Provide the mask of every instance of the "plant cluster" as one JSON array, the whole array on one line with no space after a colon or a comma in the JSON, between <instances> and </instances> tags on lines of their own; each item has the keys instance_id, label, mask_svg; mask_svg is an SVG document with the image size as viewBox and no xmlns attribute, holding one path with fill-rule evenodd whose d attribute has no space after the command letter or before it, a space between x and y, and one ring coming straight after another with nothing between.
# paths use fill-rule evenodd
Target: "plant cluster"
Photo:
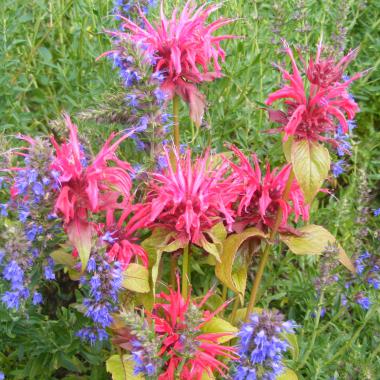
<instances>
[{"instance_id":1,"label":"plant cluster","mask_svg":"<svg viewBox=\"0 0 380 380\"><path fill-rule=\"evenodd\" d=\"M196 128L201 128L207 103L199 85L222 78L226 52L221 48L226 40L242 38L233 34L215 35L216 31L236 20L221 18L208 22L209 17L221 6L206 4L198 8L190 1L167 17L163 5L155 21L147 21L150 2L116 1L115 12L120 22L119 30L107 32L112 36L113 49L103 54L111 58L125 88L120 109L112 110L112 103L82 113L80 117L120 122L126 128L111 133L95 155L67 113L63 116L66 132L48 139L19 136L22 142L0 180L5 200L0 206L2 233L0 247L1 301L10 314L26 313L28 303L42 309L48 282L56 280L58 288L63 275L68 276L76 291L70 303L77 310L83 323L74 333L76 338L93 347L109 344L112 354L106 361L106 369L114 379L199 380L226 378L237 380L297 379L308 360L315 341L319 322L326 312L323 301L339 283L344 282L340 300L342 309L359 307L370 314L372 302L367 288L380 289L380 258L365 251L352 260L333 235L324 227L310 222L317 194L331 191L323 187L327 179L342 173L342 162L331 163L330 153L342 157L351 151L349 139L359 107L349 91L350 84L364 76L365 71L346 77L346 69L359 52L355 49L336 59L320 41L313 56L296 55L284 39L281 46L291 62L275 66L283 76L279 88L267 96L265 107L269 120L278 126L265 132L280 135L283 151L283 164L278 166L227 142L222 152L216 154L210 145L202 154L195 154L196 146L181 146L181 135L186 128L180 121L180 106L185 105ZM315 326L309 349L299 355L296 332L302 327L279 311L262 305L262 280L268 264L281 243L296 255L320 256L320 274L314 284L318 303L312 312ZM120 154L120 147L132 139L137 149L145 150L155 162L146 172L139 171ZM203 268L211 272L216 286L203 290L192 277ZM347 273L341 279L336 273L342 264ZM171 102L173 107L171 116L166 109Z\"/></svg>"}]
</instances>

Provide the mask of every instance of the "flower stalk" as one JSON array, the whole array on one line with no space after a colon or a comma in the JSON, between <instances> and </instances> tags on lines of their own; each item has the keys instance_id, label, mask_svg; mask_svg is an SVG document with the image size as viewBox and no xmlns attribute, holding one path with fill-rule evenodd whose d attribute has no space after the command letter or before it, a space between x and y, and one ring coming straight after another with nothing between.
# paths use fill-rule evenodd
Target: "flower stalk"
<instances>
[{"instance_id":1,"label":"flower stalk","mask_svg":"<svg viewBox=\"0 0 380 380\"><path fill-rule=\"evenodd\" d=\"M185 301L188 297L188 285L190 281L189 262L190 261L189 254L189 244L187 244L184 248L183 252L182 273L182 296Z\"/></svg>"},{"instance_id":2,"label":"flower stalk","mask_svg":"<svg viewBox=\"0 0 380 380\"><path fill-rule=\"evenodd\" d=\"M257 296L259 288L266 265L268 261L271 246L273 242L281 222L282 216L282 210L280 207L277 212L275 223L273 228L270 234L269 242L267 242L262 255L252 287L250 298L245 318L245 321L248 323L249 317L253 310L257 301ZM288 178L283 196L283 200L286 202L289 196L290 191L292 183L294 179L294 173L292 169Z\"/></svg>"},{"instance_id":3,"label":"flower stalk","mask_svg":"<svg viewBox=\"0 0 380 380\"><path fill-rule=\"evenodd\" d=\"M174 95L172 102L173 106L173 139L175 148L179 154L180 144L180 139L179 116L179 95ZM176 282L176 272L178 264L178 257L174 255L171 255L170 268L170 281L171 285L175 290ZM175 153L173 150L170 155L172 167L175 168L176 162L175 157Z\"/></svg>"},{"instance_id":4,"label":"flower stalk","mask_svg":"<svg viewBox=\"0 0 380 380\"><path fill-rule=\"evenodd\" d=\"M178 151L179 151L180 145L180 138L179 117L179 110L180 100L178 95L174 95L173 100L173 134L174 144L177 150Z\"/></svg>"}]
</instances>

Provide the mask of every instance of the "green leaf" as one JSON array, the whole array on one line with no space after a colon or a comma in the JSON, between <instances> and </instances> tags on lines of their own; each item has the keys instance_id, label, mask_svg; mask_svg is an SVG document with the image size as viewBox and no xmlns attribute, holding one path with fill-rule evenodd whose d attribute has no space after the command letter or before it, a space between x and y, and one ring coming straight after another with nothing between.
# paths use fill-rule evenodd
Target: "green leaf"
<instances>
[{"instance_id":1,"label":"green leaf","mask_svg":"<svg viewBox=\"0 0 380 380\"><path fill-rule=\"evenodd\" d=\"M211 255L215 257L216 261L220 261L220 256L222 252L223 248L223 243L227 236L227 232L223 223L217 223L217 224L210 229L210 230L205 232L210 238L212 242L210 242L206 239L201 240L201 245L204 250Z\"/></svg>"},{"instance_id":2,"label":"green leaf","mask_svg":"<svg viewBox=\"0 0 380 380\"><path fill-rule=\"evenodd\" d=\"M209 310L214 311L221 306L224 302L221 296L217 294L212 294L206 301L202 308L206 309L204 310ZM197 302L201 302L204 298L204 296L200 296L193 299Z\"/></svg>"},{"instance_id":3,"label":"green leaf","mask_svg":"<svg viewBox=\"0 0 380 380\"><path fill-rule=\"evenodd\" d=\"M139 264L135 263L131 263L123 273L123 287L129 290L140 293L146 293L150 291L149 280L149 272L147 268Z\"/></svg>"},{"instance_id":4,"label":"green leaf","mask_svg":"<svg viewBox=\"0 0 380 380\"><path fill-rule=\"evenodd\" d=\"M241 308L237 310L235 319L234 323L237 324L245 321L246 314L247 312L247 308L245 307L246 308ZM258 307L254 307L252 310L252 313L261 314L263 310L263 309Z\"/></svg>"},{"instance_id":5,"label":"green leaf","mask_svg":"<svg viewBox=\"0 0 380 380\"><path fill-rule=\"evenodd\" d=\"M292 136L289 136L286 141L282 140L283 152L288 163L291 163L291 154L293 141L294 141Z\"/></svg>"},{"instance_id":6,"label":"green leaf","mask_svg":"<svg viewBox=\"0 0 380 380\"><path fill-rule=\"evenodd\" d=\"M151 311L153 311L152 310L154 303L154 297L152 292L148 292L150 293L139 293L136 295L136 299L138 303L142 305L146 310Z\"/></svg>"},{"instance_id":7,"label":"green leaf","mask_svg":"<svg viewBox=\"0 0 380 380\"><path fill-rule=\"evenodd\" d=\"M219 317L214 317L208 322L203 325L201 329L203 333L232 333L228 336L220 337L218 340L219 343L224 343L229 341L235 337L235 335L238 331L238 329L230 323L224 319Z\"/></svg>"},{"instance_id":8,"label":"green leaf","mask_svg":"<svg viewBox=\"0 0 380 380\"><path fill-rule=\"evenodd\" d=\"M222 249L222 245L221 244L217 244L219 245L210 242L206 239L202 239L201 241L201 245L204 250L215 258L217 262L221 262L220 255Z\"/></svg>"},{"instance_id":9,"label":"green leaf","mask_svg":"<svg viewBox=\"0 0 380 380\"><path fill-rule=\"evenodd\" d=\"M82 276L82 274L79 270L73 269L69 269L68 272L68 274L71 280L74 281L79 281Z\"/></svg>"},{"instance_id":10,"label":"green leaf","mask_svg":"<svg viewBox=\"0 0 380 380\"><path fill-rule=\"evenodd\" d=\"M152 233L151 236L144 240L141 245L148 255L149 261L149 268L151 271L151 287L154 296L155 292L155 285L157 280L161 258L164 251L169 252L175 251L180 248L179 242L175 240L169 244L169 241L172 239L173 235L171 232L166 229L160 228L155 228Z\"/></svg>"},{"instance_id":11,"label":"green leaf","mask_svg":"<svg viewBox=\"0 0 380 380\"><path fill-rule=\"evenodd\" d=\"M106 368L107 372L111 373L113 380L144 380L143 376L138 375L134 375L134 363L130 355L124 355L122 361L120 355L112 355L106 362Z\"/></svg>"},{"instance_id":12,"label":"green leaf","mask_svg":"<svg viewBox=\"0 0 380 380\"><path fill-rule=\"evenodd\" d=\"M294 371L288 368L285 368L284 373L278 376L277 375L277 380L298 380L298 377Z\"/></svg>"},{"instance_id":13,"label":"green leaf","mask_svg":"<svg viewBox=\"0 0 380 380\"><path fill-rule=\"evenodd\" d=\"M256 237L259 238L265 238L266 236L263 232L256 228L252 227L247 229L241 233L231 235L223 242L223 250L221 256L221 262L217 262L215 270L216 275L221 282L243 298L245 292L248 267L250 263L250 252L243 254L239 250L239 249L247 239Z\"/></svg>"},{"instance_id":14,"label":"green leaf","mask_svg":"<svg viewBox=\"0 0 380 380\"><path fill-rule=\"evenodd\" d=\"M298 340L296 334L295 334L288 333L284 334L285 339L287 340L290 346L290 352L291 350L293 360L297 360L299 356L300 351L299 350Z\"/></svg>"},{"instance_id":15,"label":"green leaf","mask_svg":"<svg viewBox=\"0 0 380 380\"><path fill-rule=\"evenodd\" d=\"M77 219L69 223L67 227L67 233L70 241L74 246L77 250L82 264L82 272L86 269L91 250L92 242L92 228L90 224L81 221Z\"/></svg>"},{"instance_id":16,"label":"green leaf","mask_svg":"<svg viewBox=\"0 0 380 380\"><path fill-rule=\"evenodd\" d=\"M215 380L215 378L213 374L208 374L206 370L205 372L203 372L201 380Z\"/></svg>"},{"instance_id":17,"label":"green leaf","mask_svg":"<svg viewBox=\"0 0 380 380\"><path fill-rule=\"evenodd\" d=\"M301 255L321 255L329 243L336 243L336 238L328 231L324 227L316 225L308 225L297 229L301 234L301 236L286 234L280 234L280 238L294 254ZM338 244L339 252L339 261L348 269L355 273L355 269L350 259L347 255L342 247Z\"/></svg>"},{"instance_id":18,"label":"green leaf","mask_svg":"<svg viewBox=\"0 0 380 380\"><path fill-rule=\"evenodd\" d=\"M209 235L213 242L221 243L225 242L224 241L227 237L227 231L223 223L221 222L215 225L208 231L205 232Z\"/></svg>"},{"instance_id":19,"label":"green leaf","mask_svg":"<svg viewBox=\"0 0 380 380\"><path fill-rule=\"evenodd\" d=\"M293 141L291 149L291 160L295 176L302 190L307 203L311 203L313 199L321 187L325 179L327 178L330 167L330 158L329 151L322 145L316 142L312 142L305 140Z\"/></svg>"},{"instance_id":20,"label":"green leaf","mask_svg":"<svg viewBox=\"0 0 380 380\"><path fill-rule=\"evenodd\" d=\"M75 265L76 261L76 259L75 259L70 252L69 254L63 245L62 248L56 250L51 253L50 255L56 264L60 264L65 266L69 268L71 268Z\"/></svg>"}]
</instances>

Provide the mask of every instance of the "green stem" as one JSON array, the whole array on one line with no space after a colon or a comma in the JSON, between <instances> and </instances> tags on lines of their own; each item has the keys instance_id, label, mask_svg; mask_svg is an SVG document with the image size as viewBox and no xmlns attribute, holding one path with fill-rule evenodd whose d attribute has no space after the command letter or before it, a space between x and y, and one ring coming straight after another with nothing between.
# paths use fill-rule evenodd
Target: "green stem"
<instances>
[{"instance_id":1,"label":"green stem","mask_svg":"<svg viewBox=\"0 0 380 380\"><path fill-rule=\"evenodd\" d=\"M222 301L225 302L227 298L227 295L228 289L226 285L223 285L222 294Z\"/></svg>"},{"instance_id":2,"label":"green stem","mask_svg":"<svg viewBox=\"0 0 380 380\"><path fill-rule=\"evenodd\" d=\"M179 150L180 144L180 137L179 118L179 111L180 99L178 95L174 95L173 100L173 138L175 147Z\"/></svg>"},{"instance_id":3,"label":"green stem","mask_svg":"<svg viewBox=\"0 0 380 380\"><path fill-rule=\"evenodd\" d=\"M188 283L190 282L189 261L189 244L187 244L184 248L183 254L182 271L182 297L186 300L188 296Z\"/></svg>"},{"instance_id":4,"label":"green stem","mask_svg":"<svg viewBox=\"0 0 380 380\"><path fill-rule=\"evenodd\" d=\"M311 340L311 342L308 349L304 355L301 362L297 368L297 370L299 370L303 368L312 352L314 347L316 338L318 334L318 329L320 321L323 306L324 296L324 290L322 290L319 298L317 314L315 320L313 332Z\"/></svg>"},{"instance_id":5,"label":"green stem","mask_svg":"<svg viewBox=\"0 0 380 380\"><path fill-rule=\"evenodd\" d=\"M259 288L266 265L269 257L271 244L273 243L275 237L282 220L282 211L280 207L277 212L275 223L273 228L270 234L269 242L267 242L259 264L259 265L253 284L245 318L246 323L249 319L249 317L252 312L257 300L257 296ZM285 201L288 199L294 177L293 169L290 173L287 181L282 199Z\"/></svg>"},{"instance_id":6,"label":"green stem","mask_svg":"<svg viewBox=\"0 0 380 380\"><path fill-rule=\"evenodd\" d=\"M122 364L123 370L124 380L128 380L127 378L127 374L124 360L123 359L123 354L121 349L119 348L117 348L118 353Z\"/></svg>"},{"instance_id":7,"label":"green stem","mask_svg":"<svg viewBox=\"0 0 380 380\"><path fill-rule=\"evenodd\" d=\"M223 285L222 292L222 302L224 303L226 301L227 297L228 290L227 286ZM219 315L222 317L224 316L224 312L225 310L224 308L220 311Z\"/></svg>"},{"instance_id":8,"label":"green stem","mask_svg":"<svg viewBox=\"0 0 380 380\"><path fill-rule=\"evenodd\" d=\"M233 308L230 318L230 323L234 325L236 319L236 315L240 305L240 299L238 294L236 294L236 297L234 301Z\"/></svg>"},{"instance_id":9,"label":"green stem","mask_svg":"<svg viewBox=\"0 0 380 380\"><path fill-rule=\"evenodd\" d=\"M173 139L176 151L179 152L180 143L179 114L179 110L180 100L178 95L174 95L173 100ZM176 287L176 273L178 262L178 258L174 255L172 255L170 265L170 280L172 288L175 289ZM172 169L175 170L176 165L175 154L172 150L170 156Z\"/></svg>"},{"instance_id":10,"label":"green stem","mask_svg":"<svg viewBox=\"0 0 380 380\"><path fill-rule=\"evenodd\" d=\"M356 331L349 341L334 355L331 359L324 363L325 368L332 363L336 362L337 359L346 352L349 348L359 336L361 332L371 318L374 311L378 309L372 308L367 314L363 324Z\"/></svg>"},{"instance_id":11,"label":"green stem","mask_svg":"<svg viewBox=\"0 0 380 380\"><path fill-rule=\"evenodd\" d=\"M170 263L170 281L172 289L175 290L176 288L176 274L178 263L178 259L176 255L175 254L171 254Z\"/></svg>"},{"instance_id":12,"label":"green stem","mask_svg":"<svg viewBox=\"0 0 380 380\"><path fill-rule=\"evenodd\" d=\"M250 314L251 314L255 305L257 300L257 296L260 284L264 271L266 265L269 257L270 251L270 245L271 244L267 243L260 261L254 281L252 288L249 302L245 318L245 321L248 322Z\"/></svg>"}]
</instances>

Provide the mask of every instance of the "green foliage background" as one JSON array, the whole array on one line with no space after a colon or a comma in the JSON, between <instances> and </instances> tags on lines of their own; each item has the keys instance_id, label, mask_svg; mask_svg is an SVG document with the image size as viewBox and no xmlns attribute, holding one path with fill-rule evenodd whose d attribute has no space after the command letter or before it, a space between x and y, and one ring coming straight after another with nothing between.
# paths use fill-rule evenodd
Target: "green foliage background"
<instances>
[{"instance_id":1,"label":"green foliage background","mask_svg":"<svg viewBox=\"0 0 380 380\"><path fill-rule=\"evenodd\" d=\"M270 126L267 117L261 107L267 95L280 82L280 75L270 63L284 61L284 56L280 53L279 34L292 45L297 44L313 51L322 33L325 43L333 43L331 36L344 27L348 30L344 40L346 48L360 46L359 58L349 67L351 72L371 69L368 75L353 86L352 91L361 107L350 169L338 182L333 183L334 197L321 197L314 205L313 222L324 225L337 236L350 255L356 254L357 246L365 247L374 252L379 250L379 219L369 219L369 234L364 235L355 220L364 206L360 195L365 191L371 195L370 209L380 208L380 66L380 2L355 0L306 0L266 1L226 0L218 14L238 19L227 31L244 38L224 43L228 58L224 66L225 77L204 87L209 105L206 117L206 126L197 131L191 126L184 106L181 119L183 141L202 148L210 144L216 151L222 151L225 143L234 143L248 152L257 152L262 159L269 158L275 165L282 160L281 145L278 137L262 133ZM63 109L74 115L87 108L96 107L106 92L121 89L118 77L106 59L95 61L96 57L110 48L110 40L102 31L117 25L111 15L113 5L110 0L1 0L0 8L0 139L19 133L35 134L54 132L48 121L58 119ZM54 317L35 315L16 317L0 308L0 366L15 379L107 379L102 362L108 353L98 347L90 350L72 337L80 317L72 309L62 307ZM372 314L366 316L359 308L351 313L339 314L338 294L329 294L330 307L319 328L312 354L306 366L299 373L301 379L380 379L380 333L379 306L375 305ZM318 275L316 260L308 257L296 258L279 250L269 265L264 285L263 306L278 307L303 326L299 331L301 355L306 351L314 328L314 320L310 314L317 305L312 279ZM102 140L115 126L80 122L81 131L95 143ZM203 287L208 288L213 280L211 275L198 275ZM180 1L170 0L164 4L168 9ZM367 181L370 192L363 186Z\"/></svg>"}]
</instances>

